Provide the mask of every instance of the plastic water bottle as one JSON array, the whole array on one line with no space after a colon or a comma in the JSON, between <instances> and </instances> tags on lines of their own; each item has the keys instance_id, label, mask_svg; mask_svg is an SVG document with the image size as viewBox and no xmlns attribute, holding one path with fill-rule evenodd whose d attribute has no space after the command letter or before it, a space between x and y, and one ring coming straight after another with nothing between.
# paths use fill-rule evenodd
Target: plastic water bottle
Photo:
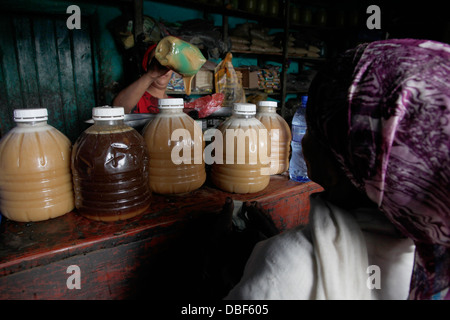
<instances>
[{"instance_id":1,"label":"plastic water bottle","mask_svg":"<svg viewBox=\"0 0 450 320\"><path fill-rule=\"evenodd\" d=\"M301 141L306 132L306 122L305 117L306 105L308 96L302 96L302 103L298 108L293 118L292 123L292 140L291 144L292 150L292 154L290 162L289 171L290 179L300 182L305 182L310 180L307 175L307 167L303 157Z\"/></svg>"}]
</instances>

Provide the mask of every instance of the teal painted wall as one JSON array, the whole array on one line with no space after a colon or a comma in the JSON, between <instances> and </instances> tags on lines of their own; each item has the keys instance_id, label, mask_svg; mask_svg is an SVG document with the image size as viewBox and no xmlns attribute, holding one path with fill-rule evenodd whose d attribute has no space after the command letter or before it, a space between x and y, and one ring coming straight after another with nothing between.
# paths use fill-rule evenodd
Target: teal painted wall
<instances>
[{"instance_id":1,"label":"teal painted wall","mask_svg":"<svg viewBox=\"0 0 450 320\"><path fill-rule=\"evenodd\" d=\"M107 28L108 21L122 13L118 8L107 6L100 6L74 1L45 1L2 0L0 6L0 137L14 127L13 110L19 108L47 108L49 112L49 123L61 131L74 141L85 128L84 121L91 117L91 108L108 99L109 87L122 76L122 60L116 49L113 39ZM69 30L66 26L66 21L69 16L65 11L70 4L78 4L81 10L81 30Z\"/></svg>"},{"instance_id":2,"label":"teal painted wall","mask_svg":"<svg viewBox=\"0 0 450 320\"><path fill-rule=\"evenodd\" d=\"M90 3L85 1L41 0L0 0L0 8L2 12L10 12L31 13L39 15L40 13L59 16L68 18L71 15L66 13L67 7L71 5L79 5L82 16L92 16L94 20L93 33L98 49L97 51L99 55L98 59L101 63L101 68L100 72L104 72L104 78L106 82L110 81L114 81L120 78L122 74L122 62L121 57L115 45L113 37L107 28L107 24L113 19L121 15L121 11L119 7L112 5L105 5L95 4L95 0Z\"/></svg>"}]
</instances>

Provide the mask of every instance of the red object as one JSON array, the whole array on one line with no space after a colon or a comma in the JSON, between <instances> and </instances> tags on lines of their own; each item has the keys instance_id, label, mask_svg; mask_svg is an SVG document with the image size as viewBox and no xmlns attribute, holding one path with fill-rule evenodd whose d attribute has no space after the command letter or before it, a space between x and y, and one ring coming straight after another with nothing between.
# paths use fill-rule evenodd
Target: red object
<instances>
[{"instance_id":1,"label":"red object","mask_svg":"<svg viewBox=\"0 0 450 320\"><path fill-rule=\"evenodd\" d=\"M158 104L158 98L154 97L149 93L146 90L145 92L141 98L138 102L135 109L134 108L133 113L159 113Z\"/></svg>"},{"instance_id":2,"label":"red object","mask_svg":"<svg viewBox=\"0 0 450 320\"><path fill-rule=\"evenodd\" d=\"M157 44L153 44L155 45L150 46L145 53L143 58L142 65L144 71L147 72L148 62L149 57L151 52L156 48Z\"/></svg>"},{"instance_id":3,"label":"red object","mask_svg":"<svg viewBox=\"0 0 450 320\"><path fill-rule=\"evenodd\" d=\"M191 102L185 104L184 108L186 113L192 110L197 110L199 118L204 118L210 115L222 107L222 105L224 98L224 93L215 93L215 94L202 97L195 100Z\"/></svg>"}]
</instances>

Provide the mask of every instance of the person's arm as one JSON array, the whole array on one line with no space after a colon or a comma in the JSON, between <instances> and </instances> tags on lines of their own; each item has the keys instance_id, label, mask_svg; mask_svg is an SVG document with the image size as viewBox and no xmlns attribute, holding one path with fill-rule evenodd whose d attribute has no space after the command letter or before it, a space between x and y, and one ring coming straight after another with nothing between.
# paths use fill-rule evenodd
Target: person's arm
<instances>
[{"instance_id":1,"label":"person's arm","mask_svg":"<svg viewBox=\"0 0 450 320\"><path fill-rule=\"evenodd\" d=\"M168 68L161 65L157 60L158 59L153 59L154 55L154 50L150 56L150 62L148 66L148 71L144 74L138 79L124 89L115 97L113 101L113 105L116 106L124 107L126 113L130 113L131 111L141 98L145 92L151 85L151 84L161 76L167 73L169 70Z\"/></svg>"},{"instance_id":2,"label":"person's arm","mask_svg":"<svg viewBox=\"0 0 450 320\"><path fill-rule=\"evenodd\" d=\"M145 73L141 77L124 89L114 98L113 103L114 106L119 106L124 107L126 113L130 113L133 107L137 105L138 102L141 98L147 89L153 82L156 78L151 77L150 73Z\"/></svg>"}]
</instances>

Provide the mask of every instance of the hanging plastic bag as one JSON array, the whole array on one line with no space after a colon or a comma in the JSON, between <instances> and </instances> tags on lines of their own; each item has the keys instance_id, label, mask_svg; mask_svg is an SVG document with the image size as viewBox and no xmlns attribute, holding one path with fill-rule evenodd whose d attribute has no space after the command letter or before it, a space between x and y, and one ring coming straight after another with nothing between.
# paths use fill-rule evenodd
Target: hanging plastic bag
<instances>
[{"instance_id":1,"label":"hanging plastic bag","mask_svg":"<svg viewBox=\"0 0 450 320\"><path fill-rule=\"evenodd\" d=\"M219 64L215 69L215 75L214 73L215 83L215 89L216 93L223 93L224 95L223 107L232 107L234 103L242 103L246 102L245 93L241 83L240 83L235 70L232 64L232 55L229 51L224 59Z\"/></svg>"},{"instance_id":2,"label":"hanging plastic bag","mask_svg":"<svg viewBox=\"0 0 450 320\"><path fill-rule=\"evenodd\" d=\"M202 97L195 100L184 105L184 112L188 113L193 110L198 111L198 118L203 118L207 117L213 113L221 108L224 98L224 94L220 93L215 93L215 94Z\"/></svg>"}]
</instances>

